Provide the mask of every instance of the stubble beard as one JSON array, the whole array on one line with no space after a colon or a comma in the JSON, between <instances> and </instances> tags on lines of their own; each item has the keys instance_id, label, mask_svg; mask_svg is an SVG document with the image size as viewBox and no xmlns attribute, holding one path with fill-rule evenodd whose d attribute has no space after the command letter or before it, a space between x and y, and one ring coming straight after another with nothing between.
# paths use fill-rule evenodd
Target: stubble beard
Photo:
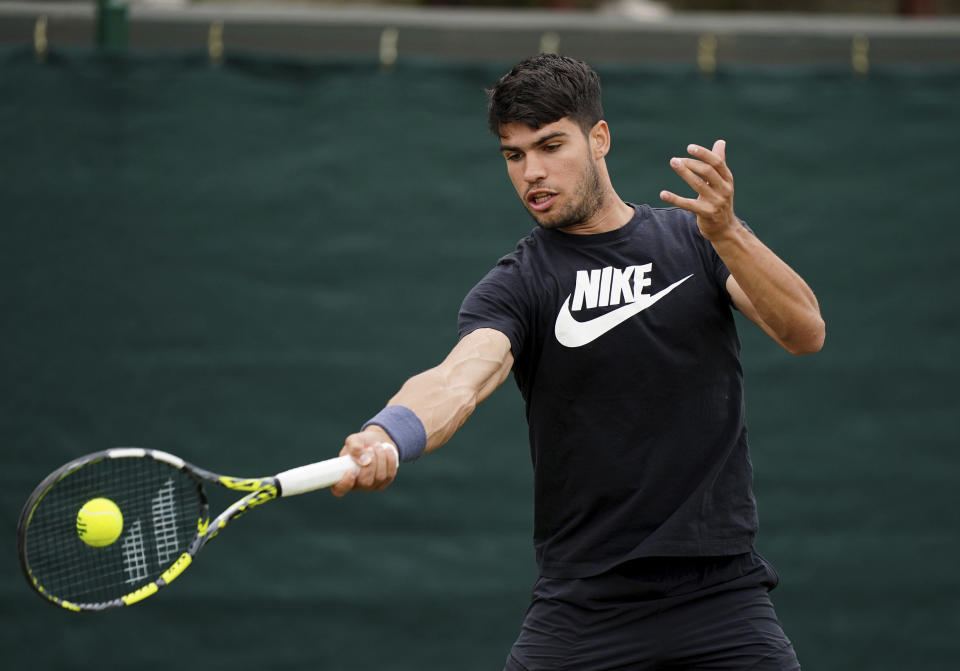
<instances>
[{"instance_id":1,"label":"stubble beard","mask_svg":"<svg viewBox=\"0 0 960 671\"><path fill-rule=\"evenodd\" d=\"M584 170L573 198L563 209L555 213L538 213L526 208L539 227L546 229L564 229L585 223L601 210L604 202L604 195L601 188L600 176L596 166L592 161L586 161Z\"/></svg>"}]
</instances>

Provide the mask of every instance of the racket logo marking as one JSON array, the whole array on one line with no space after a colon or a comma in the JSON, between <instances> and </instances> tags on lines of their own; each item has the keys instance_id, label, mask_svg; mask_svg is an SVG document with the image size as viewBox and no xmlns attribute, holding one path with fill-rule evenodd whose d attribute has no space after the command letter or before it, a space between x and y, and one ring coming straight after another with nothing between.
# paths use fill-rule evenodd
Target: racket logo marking
<instances>
[{"instance_id":1,"label":"racket logo marking","mask_svg":"<svg viewBox=\"0 0 960 671\"><path fill-rule=\"evenodd\" d=\"M125 534L121 545L124 570L127 574L126 583L133 584L141 581L147 577L148 570L143 540L142 525L140 520L136 520L131 526L129 532Z\"/></svg>"},{"instance_id":2,"label":"racket logo marking","mask_svg":"<svg viewBox=\"0 0 960 671\"><path fill-rule=\"evenodd\" d=\"M175 498L174 481L171 477L164 484L153 499L151 508L152 512L154 537L157 557L157 561L163 565L179 552L179 544L177 522L177 511Z\"/></svg>"}]
</instances>

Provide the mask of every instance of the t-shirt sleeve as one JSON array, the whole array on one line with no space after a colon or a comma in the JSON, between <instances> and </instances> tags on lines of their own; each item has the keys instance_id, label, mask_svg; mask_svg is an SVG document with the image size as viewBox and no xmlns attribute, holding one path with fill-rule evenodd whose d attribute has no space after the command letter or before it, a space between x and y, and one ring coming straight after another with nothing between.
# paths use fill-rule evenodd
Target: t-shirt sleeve
<instances>
[{"instance_id":1,"label":"t-shirt sleeve","mask_svg":"<svg viewBox=\"0 0 960 671\"><path fill-rule=\"evenodd\" d=\"M726 282L731 273L723 261L716 252L708 240L709 251L713 266L712 268L715 281L718 287L726 294Z\"/></svg>"},{"instance_id":2,"label":"t-shirt sleeve","mask_svg":"<svg viewBox=\"0 0 960 671\"><path fill-rule=\"evenodd\" d=\"M520 358L529 327L527 303L518 264L507 257L499 262L467 295L461 305L458 317L458 337L461 338L480 328L492 328L505 334L510 341L512 353L515 360Z\"/></svg>"},{"instance_id":3,"label":"t-shirt sleeve","mask_svg":"<svg viewBox=\"0 0 960 671\"><path fill-rule=\"evenodd\" d=\"M669 208L669 213L676 218L676 222L685 226L691 243L698 254L705 271L712 279L719 295L731 300L726 289L726 282L731 273L714 248L711 242L702 235L696 223L696 215L688 211L678 208Z\"/></svg>"},{"instance_id":4,"label":"t-shirt sleeve","mask_svg":"<svg viewBox=\"0 0 960 671\"><path fill-rule=\"evenodd\" d=\"M685 216L691 229L695 234L701 249L701 258L712 276L718 290L732 304L732 299L726 289L726 284L731 272L717 253L710 241L703 237L696 224L696 216L686 211L678 210L678 214ZM756 235L744 220L739 220L751 234Z\"/></svg>"}]
</instances>

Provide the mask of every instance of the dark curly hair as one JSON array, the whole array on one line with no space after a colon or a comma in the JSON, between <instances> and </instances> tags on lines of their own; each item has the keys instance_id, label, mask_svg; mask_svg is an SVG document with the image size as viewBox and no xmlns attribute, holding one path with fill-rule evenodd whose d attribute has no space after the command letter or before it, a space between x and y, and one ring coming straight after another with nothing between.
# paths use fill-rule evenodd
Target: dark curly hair
<instances>
[{"instance_id":1,"label":"dark curly hair","mask_svg":"<svg viewBox=\"0 0 960 671\"><path fill-rule=\"evenodd\" d=\"M586 63L554 54L541 54L521 61L488 90L488 125L493 135L498 135L502 125L514 122L521 122L535 129L567 117L577 123L586 134L603 116L600 81L595 71Z\"/></svg>"}]
</instances>

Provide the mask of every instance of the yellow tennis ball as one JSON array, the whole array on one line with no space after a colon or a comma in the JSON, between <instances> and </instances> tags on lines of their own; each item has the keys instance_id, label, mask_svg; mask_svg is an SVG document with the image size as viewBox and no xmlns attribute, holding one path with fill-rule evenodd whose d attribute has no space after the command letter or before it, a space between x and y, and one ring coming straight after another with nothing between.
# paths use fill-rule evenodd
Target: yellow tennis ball
<instances>
[{"instance_id":1,"label":"yellow tennis ball","mask_svg":"<svg viewBox=\"0 0 960 671\"><path fill-rule=\"evenodd\" d=\"M92 499L86 502L77 514L76 525L77 533L83 542L94 547L105 547L115 542L121 534L123 529L123 518L121 512L114 502L109 499L100 497Z\"/></svg>"}]
</instances>

